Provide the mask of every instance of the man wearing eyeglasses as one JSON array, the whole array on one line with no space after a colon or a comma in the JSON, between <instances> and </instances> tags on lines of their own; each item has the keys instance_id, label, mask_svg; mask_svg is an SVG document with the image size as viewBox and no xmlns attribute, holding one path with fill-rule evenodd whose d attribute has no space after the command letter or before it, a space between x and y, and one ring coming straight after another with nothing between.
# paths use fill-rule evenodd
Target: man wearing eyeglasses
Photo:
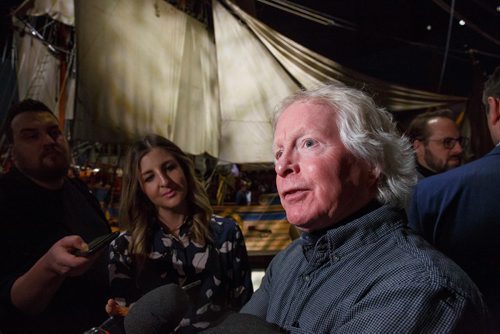
<instances>
[{"instance_id":1,"label":"man wearing eyeglasses","mask_svg":"<svg viewBox=\"0 0 500 334\"><path fill-rule=\"evenodd\" d=\"M499 203L500 193L500 65L484 84L483 101L490 135L496 147L482 158L445 173L421 180L416 186L409 212L409 225L422 233L424 237L436 247L451 258L465 270L480 289L490 310L492 317L497 324L496 332L500 332L500 244L498 240L500 235L500 207Z\"/></svg>"},{"instance_id":2,"label":"man wearing eyeglasses","mask_svg":"<svg viewBox=\"0 0 500 334\"><path fill-rule=\"evenodd\" d=\"M463 149L468 142L468 138L460 136L460 132L451 115L451 111L447 110L441 110L422 113L415 118L408 127L407 134L413 146L415 154L419 179L447 171L461 165L463 161Z\"/></svg>"}]
</instances>

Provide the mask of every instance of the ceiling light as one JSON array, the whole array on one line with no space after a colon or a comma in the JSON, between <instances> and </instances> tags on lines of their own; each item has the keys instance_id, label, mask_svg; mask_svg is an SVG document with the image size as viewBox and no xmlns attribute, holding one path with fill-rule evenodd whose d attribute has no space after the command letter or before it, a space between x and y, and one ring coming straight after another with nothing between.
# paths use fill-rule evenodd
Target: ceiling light
<instances>
[{"instance_id":1,"label":"ceiling light","mask_svg":"<svg viewBox=\"0 0 500 334\"><path fill-rule=\"evenodd\" d=\"M464 20L460 20L459 23L459 25L464 26L466 24Z\"/></svg>"}]
</instances>

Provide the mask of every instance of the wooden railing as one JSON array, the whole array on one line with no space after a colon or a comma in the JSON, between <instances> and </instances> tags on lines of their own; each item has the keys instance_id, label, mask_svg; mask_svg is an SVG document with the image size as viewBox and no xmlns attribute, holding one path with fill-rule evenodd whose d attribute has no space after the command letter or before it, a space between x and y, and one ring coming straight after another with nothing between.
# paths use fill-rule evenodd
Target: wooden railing
<instances>
[{"instance_id":1,"label":"wooden railing","mask_svg":"<svg viewBox=\"0 0 500 334\"><path fill-rule=\"evenodd\" d=\"M240 206L233 205L217 206L213 207L215 214L225 217L230 217L237 222L242 230L250 259L251 264L255 268L265 268L274 255L289 245L299 234L293 225L290 225L286 219L286 214L281 205L262 205Z\"/></svg>"}]
</instances>

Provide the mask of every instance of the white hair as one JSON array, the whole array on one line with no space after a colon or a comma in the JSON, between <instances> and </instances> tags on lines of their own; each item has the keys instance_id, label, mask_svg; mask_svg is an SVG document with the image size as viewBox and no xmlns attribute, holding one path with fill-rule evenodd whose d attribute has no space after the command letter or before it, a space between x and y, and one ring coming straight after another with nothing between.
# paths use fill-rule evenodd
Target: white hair
<instances>
[{"instance_id":1,"label":"white hair","mask_svg":"<svg viewBox=\"0 0 500 334\"><path fill-rule=\"evenodd\" d=\"M328 106L337 116L337 126L339 130L341 140L347 149L356 157L366 162L379 173L377 192L377 200L384 204L390 204L401 208L405 208L411 192L417 180L413 151L407 138L401 135L398 130L391 114L382 108L378 108L372 98L363 92L340 83L329 83L314 89L300 91L284 99L277 108L274 120L274 129L282 112L291 105L297 102L311 102Z\"/></svg>"}]
</instances>

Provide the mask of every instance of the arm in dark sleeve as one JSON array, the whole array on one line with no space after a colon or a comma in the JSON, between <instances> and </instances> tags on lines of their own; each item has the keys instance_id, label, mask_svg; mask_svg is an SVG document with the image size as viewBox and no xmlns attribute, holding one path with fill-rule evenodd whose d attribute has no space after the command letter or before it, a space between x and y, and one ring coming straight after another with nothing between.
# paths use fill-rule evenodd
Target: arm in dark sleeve
<instances>
[{"instance_id":1,"label":"arm in dark sleeve","mask_svg":"<svg viewBox=\"0 0 500 334\"><path fill-rule=\"evenodd\" d=\"M424 179L418 183L414 190L411 204L408 213L408 226L422 236L429 242L434 245L436 245L436 234L439 224L439 218L442 214L439 207L442 205L441 200L442 199L441 195L435 192L435 188L429 179Z\"/></svg>"}]
</instances>

